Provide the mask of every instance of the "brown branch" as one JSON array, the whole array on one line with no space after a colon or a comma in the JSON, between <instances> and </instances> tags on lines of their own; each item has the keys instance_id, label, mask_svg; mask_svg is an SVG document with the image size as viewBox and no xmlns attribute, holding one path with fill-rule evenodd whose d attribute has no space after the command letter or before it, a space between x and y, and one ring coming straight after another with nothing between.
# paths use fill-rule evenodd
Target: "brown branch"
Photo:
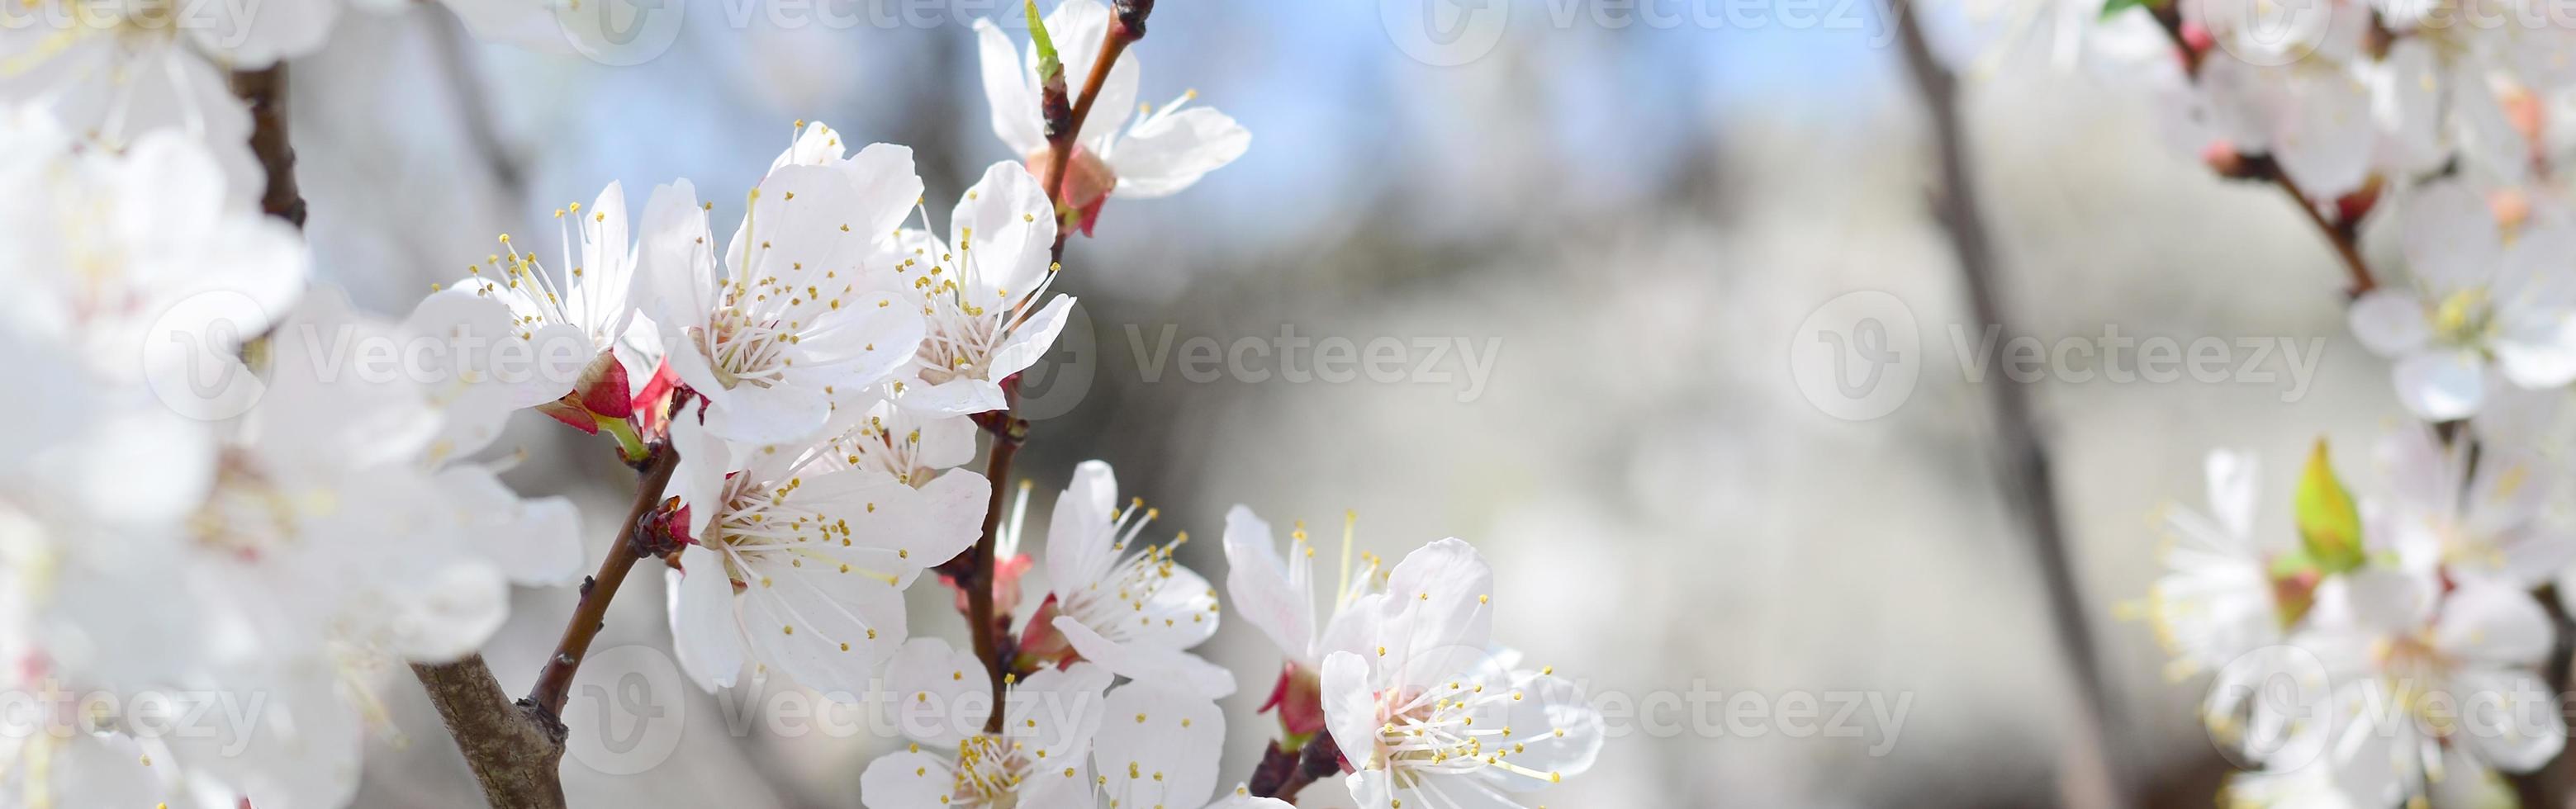
<instances>
[{"instance_id":1,"label":"brown branch","mask_svg":"<svg viewBox=\"0 0 2576 809\"><path fill-rule=\"evenodd\" d=\"M1995 384L1988 402L2000 446L2002 489L2018 509L2042 578L2059 649L2080 694L2078 726L2067 740L2061 784L2070 805L2125 807L2128 793L2110 750L2114 737L2109 687L2085 617L2089 612L2079 591L2060 508L2054 494L2046 448L2040 440L2026 389L2016 383ZM1999 324L2006 321L1993 269L1995 262L1976 195L1968 145L1960 116L1956 79L1931 51L1912 8L1899 7L1897 24L1904 62L1928 112L1938 152L1942 192L1935 203L1979 324Z\"/></svg>"},{"instance_id":2,"label":"brown branch","mask_svg":"<svg viewBox=\"0 0 2576 809\"><path fill-rule=\"evenodd\" d=\"M1003 648L1006 617L996 615L993 590L999 530L1012 464L1019 446L1025 442L1029 425L1006 406L1003 410L977 415L976 420L993 438L984 473L990 487L987 510L978 542L960 558L943 564L966 596L973 645L988 674L995 710L988 716L985 732L999 733L1004 716L1006 680L1010 667ZM1115 62L1129 44L1142 37L1155 0L1119 0L1100 53L1095 58L1078 101L1070 101L1061 68L1053 74L1042 77L1041 114L1047 130L1051 157L1044 188L1056 210L1059 229L1051 248L1051 259L1059 263L1070 231L1063 220L1065 205L1062 186L1078 133ZM1010 379L1003 382L1007 402L1016 387Z\"/></svg>"},{"instance_id":3,"label":"brown branch","mask_svg":"<svg viewBox=\"0 0 2576 809\"><path fill-rule=\"evenodd\" d=\"M563 809L566 805L558 770L565 740L560 725L542 721L506 695L480 656L473 656L448 664L416 664L412 666L459 747L492 809Z\"/></svg>"},{"instance_id":4,"label":"brown branch","mask_svg":"<svg viewBox=\"0 0 2576 809\"><path fill-rule=\"evenodd\" d=\"M1285 748L1277 741L1271 742L1248 783L1248 792L1255 797L1267 797L1292 802L1304 787L1325 777L1341 772L1341 759L1337 744L1329 733L1319 733L1300 748L1293 750Z\"/></svg>"},{"instance_id":5,"label":"brown branch","mask_svg":"<svg viewBox=\"0 0 2576 809\"><path fill-rule=\"evenodd\" d=\"M528 696L528 702L558 722L575 674L597 634L604 626L604 616L620 586L643 553L636 543L639 528L662 500L679 458L678 452L667 444L658 444L647 464L633 504L595 575L583 585L580 600L554 653L546 662Z\"/></svg>"},{"instance_id":6,"label":"brown branch","mask_svg":"<svg viewBox=\"0 0 2576 809\"><path fill-rule=\"evenodd\" d=\"M295 156L288 134L287 101L287 64L280 62L268 68L231 72L229 81L233 94L247 103L254 127L249 144L266 177L266 185L261 201L263 210L301 228L306 222L306 204L301 196L294 172Z\"/></svg>"},{"instance_id":7,"label":"brown branch","mask_svg":"<svg viewBox=\"0 0 2576 809\"><path fill-rule=\"evenodd\" d=\"M1091 66L1078 98L1067 104L1061 75L1050 77L1042 84L1041 113L1047 128L1051 160L1044 186L1058 210L1058 231L1052 250L1052 258L1059 262L1072 229L1065 226L1063 212L1067 201L1062 198L1062 186L1071 164L1076 140L1116 62L1130 44L1143 38L1155 0L1118 0L1112 22L1107 28L1100 50Z\"/></svg>"},{"instance_id":8,"label":"brown branch","mask_svg":"<svg viewBox=\"0 0 2576 809\"><path fill-rule=\"evenodd\" d=\"M2309 220L2328 240L2351 278L2347 293L2349 297L2357 298L2375 288L2375 282L2358 247L2357 222L2329 218L2274 161L2263 161L2271 167L2268 173L2275 184L2285 191Z\"/></svg>"},{"instance_id":9,"label":"brown branch","mask_svg":"<svg viewBox=\"0 0 2576 809\"><path fill-rule=\"evenodd\" d=\"M511 702L479 655L448 664L414 664L414 669L494 809L562 809L564 802L559 769L567 732L559 718L574 674L602 623L602 618L617 588L639 557L635 543L637 527L660 500L678 460L677 451L659 444L646 464L635 503L595 578L584 583L581 599L554 656L548 660L528 698Z\"/></svg>"},{"instance_id":10,"label":"brown branch","mask_svg":"<svg viewBox=\"0 0 2576 809\"><path fill-rule=\"evenodd\" d=\"M995 708L988 716L985 729L988 734L1001 732L1006 694L1005 676L1010 667L1001 647L1005 617L996 615L994 587L999 528L1010 472L1018 447L1026 440L1028 422L1013 417L1007 408L990 418L979 418L994 436L985 471L990 490L987 509L979 539L969 551L967 571L957 579L968 599L968 618L976 654L986 667Z\"/></svg>"},{"instance_id":11,"label":"brown branch","mask_svg":"<svg viewBox=\"0 0 2576 809\"><path fill-rule=\"evenodd\" d=\"M2347 296L2356 298L2376 288L2374 279L2358 247L2358 215L2349 219L2342 217L2329 218L2319 207L2275 161L2264 155L2236 155L2231 167L2220 172L2231 179L2267 180L2287 193L2307 218L2328 241L2346 270L2350 281ZM2188 80L2196 82L2205 59L2202 50L2194 48L2182 31L2183 22L2176 3L2150 6L2151 15L2177 50Z\"/></svg>"}]
</instances>

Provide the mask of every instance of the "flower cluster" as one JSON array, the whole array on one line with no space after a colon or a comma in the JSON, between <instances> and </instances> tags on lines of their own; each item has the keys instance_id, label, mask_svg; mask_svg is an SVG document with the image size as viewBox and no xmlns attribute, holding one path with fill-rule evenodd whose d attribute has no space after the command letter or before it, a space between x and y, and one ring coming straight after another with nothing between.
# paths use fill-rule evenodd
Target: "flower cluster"
<instances>
[{"instance_id":1,"label":"flower cluster","mask_svg":"<svg viewBox=\"0 0 2576 809\"><path fill-rule=\"evenodd\" d=\"M1219 790L1218 761L1235 674L1192 652L1221 626L1220 589L1180 561L1185 532L1159 542L1158 511L1121 495L1107 463L1080 464L1047 519L1039 559L1022 554L1028 484L1004 521L996 490L1029 426L1013 416L1017 379L1053 345L1075 302L1054 290L1067 237L1094 229L1107 199L1173 195L1244 153L1250 136L1229 117L1187 100L1131 116L1147 2L1068 0L1033 25L1024 50L988 20L976 25L995 133L1019 158L991 165L935 225L908 147L848 144L830 125L800 122L721 239L690 180L657 185L632 214L622 185L556 211L561 251L549 262L508 237L397 320L365 314L317 283L300 231L287 165L252 160L253 110L223 82L320 47L339 0L302 0L254 18L183 19L194 6L45 0L13 8L68 22L0 30L0 268L16 293L0 303L0 357L45 383L44 395L12 398L0 519L0 690L241 695L254 706L247 725L193 734L72 703L40 712L48 732L0 734L0 806L340 807L354 795L364 734L385 723L373 681L408 664L427 682L491 677L472 657L507 616L510 585L570 585L587 560L567 501L522 498L497 478L501 427L522 410L608 440L643 483L530 696L503 710L430 689L451 730L495 734L462 746L492 796L529 786L488 771L561 756L563 695L620 584L639 563L664 574L673 651L689 680L709 692L773 678L843 700L890 681L916 743L867 767L858 797L869 807L1286 806L1305 782L1339 773L1367 806L1502 805L1588 768L1603 742L1602 720L1576 687L1493 643L1493 573L1466 542L1442 539L1383 569L1373 556L1356 569L1346 532L1336 595L1319 621L1303 529L1283 558L1265 522L1238 506L1223 528L1229 595L1285 653L1271 699L1282 734L1250 781ZM972 642L915 636L904 592L930 572L956 589ZM450 0L478 32L517 31L549 5ZM1020 584L1035 569L1046 575L1042 598Z\"/></svg>"},{"instance_id":2,"label":"flower cluster","mask_svg":"<svg viewBox=\"0 0 2576 809\"><path fill-rule=\"evenodd\" d=\"M35 806L232 805L252 794L265 806L339 806L355 791L360 735L379 713L366 687L374 671L408 661L447 661L472 653L507 615L507 584L563 584L581 564L572 508L560 499L523 500L498 482L493 467L468 460L495 439L509 384L480 355L440 352L421 376L372 374L367 357L390 347L515 341L507 311L490 302L435 296L398 322L356 313L331 290L304 288L309 259L293 228L236 203L214 153L176 132L149 135L120 151L81 142L43 110L19 110L0 123L0 175L14 192L0 207L0 268L16 291L0 314L0 351L43 383L43 395L13 397L9 455L18 460L0 485L0 617L8 691L215 694L261 706L247 727L163 727L129 716L67 710L40 718L45 732L13 733L1 752L14 795ZM196 397L207 383L257 400L241 406Z\"/></svg>"},{"instance_id":3,"label":"flower cluster","mask_svg":"<svg viewBox=\"0 0 2576 809\"><path fill-rule=\"evenodd\" d=\"M2298 8L2232 0L2113 4L2102 24L2116 36L2161 38L2148 74L2168 91L2171 127L2223 177L2273 182L2289 192L2336 248L2351 279L2348 323L2358 341L2391 362L2397 404L2416 418L2377 439L2366 475L2339 475L2321 438L2297 478L2287 525L2258 521L2261 478L2251 455L2223 450L2208 456L2209 510L2168 513L2167 571L2153 586L2144 609L2174 657L2170 674L2216 673L2202 719L2252 770L2231 782L2229 798L2251 805L2482 806L2518 800L2503 775L2530 773L2558 758L2567 735L2550 670L2557 627L2549 588L2576 560L2576 532L2553 507L2568 495L2550 440L2566 385L2576 378L2576 236L2546 108L2576 92L2566 61L2576 50L2576 28L2536 2L2361 3L2341 0ZM2394 232L2401 273L2374 266L2360 234L2377 226Z\"/></svg>"}]
</instances>

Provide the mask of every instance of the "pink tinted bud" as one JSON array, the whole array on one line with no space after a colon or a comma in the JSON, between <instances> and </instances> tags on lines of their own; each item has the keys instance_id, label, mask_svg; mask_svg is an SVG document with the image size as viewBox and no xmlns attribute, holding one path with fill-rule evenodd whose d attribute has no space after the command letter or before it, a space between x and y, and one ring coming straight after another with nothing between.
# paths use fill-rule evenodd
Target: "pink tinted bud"
<instances>
[{"instance_id":1,"label":"pink tinted bud","mask_svg":"<svg viewBox=\"0 0 2576 809\"><path fill-rule=\"evenodd\" d=\"M1051 625L1059 613L1056 600L1051 594L1041 605L1023 632L1018 648L1019 660L1044 665L1053 665L1070 662L1078 656L1067 639Z\"/></svg>"},{"instance_id":2,"label":"pink tinted bud","mask_svg":"<svg viewBox=\"0 0 2576 809\"><path fill-rule=\"evenodd\" d=\"M1282 726L1290 735L1308 735L1323 731L1325 724L1325 717L1321 701L1320 677L1316 672L1305 670L1292 662L1285 664L1272 693L1258 712L1278 711Z\"/></svg>"},{"instance_id":3,"label":"pink tinted bud","mask_svg":"<svg viewBox=\"0 0 2576 809\"><path fill-rule=\"evenodd\" d=\"M2180 31L2181 39L2185 46L2196 53L2208 51L2214 44L2214 37L2206 27L2196 22L2187 21L2181 24Z\"/></svg>"},{"instance_id":4,"label":"pink tinted bud","mask_svg":"<svg viewBox=\"0 0 2576 809\"><path fill-rule=\"evenodd\" d=\"M2234 178L2243 176L2246 169L2245 161L2241 153L2229 142L2223 139L2210 141L2202 150L2201 157L2204 163L2220 176Z\"/></svg>"},{"instance_id":5,"label":"pink tinted bud","mask_svg":"<svg viewBox=\"0 0 2576 809\"><path fill-rule=\"evenodd\" d=\"M1087 234L1102 202L1116 186L1116 176L1103 160L1087 149L1076 145L1072 151L1071 165L1066 168L1061 186L1055 190L1055 199L1064 205L1083 212L1080 228ZM1041 149L1028 156L1025 166L1043 183L1053 167L1052 150Z\"/></svg>"},{"instance_id":6,"label":"pink tinted bud","mask_svg":"<svg viewBox=\"0 0 2576 809\"><path fill-rule=\"evenodd\" d=\"M2543 105L2534 94L2520 87L2510 87L2498 93L2498 101L2508 121L2527 141L2537 146L2541 136L2545 118Z\"/></svg>"},{"instance_id":7,"label":"pink tinted bud","mask_svg":"<svg viewBox=\"0 0 2576 809\"><path fill-rule=\"evenodd\" d=\"M2379 177L2374 176L2360 188L2336 200L2338 222L2350 223L2357 222L2369 213L2376 204L2384 184Z\"/></svg>"},{"instance_id":8,"label":"pink tinted bud","mask_svg":"<svg viewBox=\"0 0 2576 809\"><path fill-rule=\"evenodd\" d=\"M2531 215L2532 205L2528 196L2518 189L2500 189L2490 194L2488 200L2489 207L2500 227L2508 231L2518 229Z\"/></svg>"}]
</instances>

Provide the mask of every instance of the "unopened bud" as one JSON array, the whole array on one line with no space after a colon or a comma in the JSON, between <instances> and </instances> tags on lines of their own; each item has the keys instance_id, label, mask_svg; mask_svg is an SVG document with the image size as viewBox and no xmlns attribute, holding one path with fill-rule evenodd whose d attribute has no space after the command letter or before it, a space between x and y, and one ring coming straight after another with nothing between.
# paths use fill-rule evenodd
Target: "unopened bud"
<instances>
[{"instance_id":1,"label":"unopened bud","mask_svg":"<svg viewBox=\"0 0 2576 809\"><path fill-rule=\"evenodd\" d=\"M2234 179L2241 179L2247 176L2248 168L2246 159L2230 142L2223 140L2213 140L2202 149L2201 158L2212 171L2223 177Z\"/></svg>"},{"instance_id":2,"label":"unopened bud","mask_svg":"<svg viewBox=\"0 0 2576 809\"><path fill-rule=\"evenodd\" d=\"M2501 229L2505 231L2516 230L2529 219L2532 212L2532 202L2522 190L2509 188L2496 190L2489 195L2488 202L2491 211Z\"/></svg>"}]
</instances>

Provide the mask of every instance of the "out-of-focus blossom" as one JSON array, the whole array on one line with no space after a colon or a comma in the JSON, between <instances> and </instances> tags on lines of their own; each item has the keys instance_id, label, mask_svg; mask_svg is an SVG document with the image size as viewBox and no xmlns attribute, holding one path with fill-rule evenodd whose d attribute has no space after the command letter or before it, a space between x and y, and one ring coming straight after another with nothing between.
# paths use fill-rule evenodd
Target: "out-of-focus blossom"
<instances>
[{"instance_id":1,"label":"out-of-focus blossom","mask_svg":"<svg viewBox=\"0 0 2576 809\"><path fill-rule=\"evenodd\" d=\"M1087 234L1108 196L1140 199L1167 196L1184 190L1208 172L1232 162L1248 149L1250 134L1230 117L1207 107L1184 107L1196 94L1186 93L1161 109L1135 113L1141 72L1135 53L1127 51L1112 66L1076 140L1058 199L1080 214L1079 227ZM1042 87L1035 44L1019 50L990 18L976 21L984 87L995 134L1027 163L1032 174L1047 177L1052 161L1039 101ZM1079 87L1101 51L1112 22L1110 8L1094 0L1066 0L1043 20L1072 86Z\"/></svg>"},{"instance_id":2,"label":"out-of-focus blossom","mask_svg":"<svg viewBox=\"0 0 2576 809\"><path fill-rule=\"evenodd\" d=\"M2487 201L2460 182L2443 182L2423 188L2404 208L2404 253L2410 270L2407 283L2387 283L2355 300L2348 316L2356 336L2369 348L2396 361L2393 373L2399 398L2416 416L2435 421L2466 418L2477 413L2495 386L2507 383L2525 389L2555 389L2576 378L2576 273L2571 273L2565 257L2576 254L2576 225L2555 209L2532 212L2524 223L2501 223Z\"/></svg>"}]
</instances>

